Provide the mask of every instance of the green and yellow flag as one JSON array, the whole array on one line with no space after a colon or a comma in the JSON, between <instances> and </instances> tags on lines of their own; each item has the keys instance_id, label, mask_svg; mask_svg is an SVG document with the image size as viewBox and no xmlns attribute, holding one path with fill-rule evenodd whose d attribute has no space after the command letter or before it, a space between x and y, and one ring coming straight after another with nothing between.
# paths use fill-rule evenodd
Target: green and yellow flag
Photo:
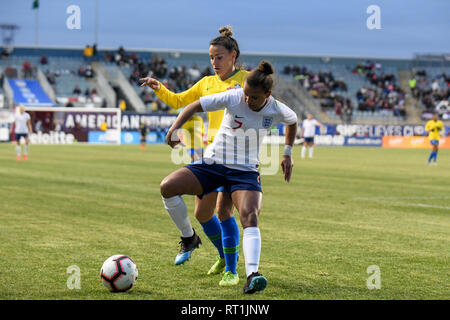
<instances>
[{"instance_id":1,"label":"green and yellow flag","mask_svg":"<svg viewBox=\"0 0 450 320\"><path fill-rule=\"evenodd\" d=\"M32 9L38 9L39 7L39 0L34 0L32 5Z\"/></svg>"}]
</instances>

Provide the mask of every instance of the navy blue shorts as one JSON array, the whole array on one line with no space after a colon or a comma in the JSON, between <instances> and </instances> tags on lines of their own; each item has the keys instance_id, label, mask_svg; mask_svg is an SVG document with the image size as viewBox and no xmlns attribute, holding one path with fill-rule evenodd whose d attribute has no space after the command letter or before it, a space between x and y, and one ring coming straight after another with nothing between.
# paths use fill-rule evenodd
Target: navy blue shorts
<instances>
[{"instance_id":1,"label":"navy blue shorts","mask_svg":"<svg viewBox=\"0 0 450 320\"><path fill-rule=\"evenodd\" d=\"M314 143L314 137L304 137L304 142L309 143Z\"/></svg>"},{"instance_id":2,"label":"navy blue shorts","mask_svg":"<svg viewBox=\"0 0 450 320\"><path fill-rule=\"evenodd\" d=\"M434 140L430 140L430 144L433 145L439 146L439 140L433 139Z\"/></svg>"},{"instance_id":3,"label":"navy blue shorts","mask_svg":"<svg viewBox=\"0 0 450 320\"><path fill-rule=\"evenodd\" d=\"M223 186L223 192L231 193L238 190L249 190L262 192L259 172L253 171L247 171L232 169L220 164L214 164L198 163L185 166L193 172L201 184L203 189L203 194L198 196L201 199L203 195L213 192L217 192L216 189Z\"/></svg>"},{"instance_id":4,"label":"navy blue shorts","mask_svg":"<svg viewBox=\"0 0 450 320\"><path fill-rule=\"evenodd\" d=\"M15 140L18 141L22 138L21 137L27 138L28 136L28 134L26 133L16 133L15 136Z\"/></svg>"}]
</instances>

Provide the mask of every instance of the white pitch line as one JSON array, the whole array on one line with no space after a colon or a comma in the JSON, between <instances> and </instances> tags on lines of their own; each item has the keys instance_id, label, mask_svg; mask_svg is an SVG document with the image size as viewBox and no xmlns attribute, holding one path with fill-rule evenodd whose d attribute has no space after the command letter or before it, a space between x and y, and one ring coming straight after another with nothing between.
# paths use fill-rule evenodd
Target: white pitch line
<instances>
[{"instance_id":1,"label":"white pitch line","mask_svg":"<svg viewBox=\"0 0 450 320\"><path fill-rule=\"evenodd\" d=\"M430 208L435 208L439 209L450 210L450 207L434 205L418 203L399 202L398 202L392 202L392 203L404 205L408 206L412 206Z\"/></svg>"},{"instance_id":2,"label":"white pitch line","mask_svg":"<svg viewBox=\"0 0 450 320\"><path fill-rule=\"evenodd\" d=\"M444 206L435 205L419 203L415 203L399 201L389 201L392 199L392 200L396 199L400 199L402 198L371 198L355 197L354 200L361 201L369 201L385 203L389 203L408 206L415 207L434 208L439 209L450 210L450 207ZM405 198L408 199L446 199L450 197L411 197L409 198Z\"/></svg>"},{"instance_id":3,"label":"white pitch line","mask_svg":"<svg viewBox=\"0 0 450 320\"><path fill-rule=\"evenodd\" d=\"M388 200L412 200L431 199L450 199L450 196L433 196L435 197L429 196L409 196L407 197L355 197L354 200L370 201L374 201L381 200L379 201Z\"/></svg>"}]
</instances>

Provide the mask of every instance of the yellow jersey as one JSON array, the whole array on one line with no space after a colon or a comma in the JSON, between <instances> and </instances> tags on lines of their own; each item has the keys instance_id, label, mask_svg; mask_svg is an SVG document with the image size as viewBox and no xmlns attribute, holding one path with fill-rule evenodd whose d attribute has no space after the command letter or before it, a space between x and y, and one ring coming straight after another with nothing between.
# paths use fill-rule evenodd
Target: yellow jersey
<instances>
[{"instance_id":1,"label":"yellow jersey","mask_svg":"<svg viewBox=\"0 0 450 320\"><path fill-rule=\"evenodd\" d=\"M431 120L427 122L425 128L426 131L429 132L428 136L429 140L439 140L440 138L440 130L441 132L444 128L443 122L439 120L437 121Z\"/></svg>"},{"instance_id":2,"label":"yellow jersey","mask_svg":"<svg viewBox=\"0 0 450 320\"><path fill-rule=\"evenodd\" d=\"M180 93L175 93L170 91L162 84L160 84L160 89L154 92L156 95L169 106L175 109L181 108L199 99L200 97L222 92L231 89L239 88L243 87L245 79L249 71L237 69L229 78L223 81L216 75L204 77L196 83L189 89ZM224 110L220 110L208 113L208 134L207 141L209 145L212 142L222 122L224 114Z\"/></svg>"},{"instance_id":3,"label":"yellow jersey","mask_svg":"<svg viewBox=\"0 0 450 320\"><path fill-rule=\"evenodd\" d=\"M183 143L185 144L186 148L191 149L200 150L198 149L203 149L204 145L203 137L205 133L205 128L202 117L195 115L181 127L185 130L181 138ZM179 111L180 113L183 108L180 108Z\"/></svg>"}]
</instances>

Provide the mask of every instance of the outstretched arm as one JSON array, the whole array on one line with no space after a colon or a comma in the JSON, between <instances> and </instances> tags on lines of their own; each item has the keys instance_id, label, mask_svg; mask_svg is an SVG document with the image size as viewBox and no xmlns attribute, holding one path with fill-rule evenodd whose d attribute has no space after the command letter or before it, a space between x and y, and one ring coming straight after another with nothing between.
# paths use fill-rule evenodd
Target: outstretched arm
<instances>
[{"instance_id":1,"label":"outstretched arm","mask_svg":"<svg viewBox=\"0 0 450 320\"><path fill-rule=\"evenodd\" d=\"M176 146L180 141L176 134L177 130L181 128L195 113L199 112L203 112L203 109L200 103L200 100L198 100L185 107L182 111L177 117L175 121L170 128L166 136L166 143L172 147L172 148Z\"/></svg>"},{"instance_id":2,"label":"outstretched arm","mask_svg":"<svg viewBox=\"0 0 450 320\"><path fill-rule=\"evenodd\" d=\"M165 103L172 108L177 109L184 107L200 98L202 95L201 85L202 81L199 81L190 88L180 93L175 93L166 88L161 82L153 78L147 77L146 78L142 78L138 79L143 82L140 87L147 86L151 87L154 91L157 97L161 99Z\"/></svg>"},{"instance_id":3,"label":"outstretched arm","mask_svg":"<svg viewBox=\"0 0 450 320\"><path fill-rule=\"evenodd\" d=\"M316 120L316 125L322 127L322 128L326 128L326 126Z\"/></svg>"}]
</instances>

